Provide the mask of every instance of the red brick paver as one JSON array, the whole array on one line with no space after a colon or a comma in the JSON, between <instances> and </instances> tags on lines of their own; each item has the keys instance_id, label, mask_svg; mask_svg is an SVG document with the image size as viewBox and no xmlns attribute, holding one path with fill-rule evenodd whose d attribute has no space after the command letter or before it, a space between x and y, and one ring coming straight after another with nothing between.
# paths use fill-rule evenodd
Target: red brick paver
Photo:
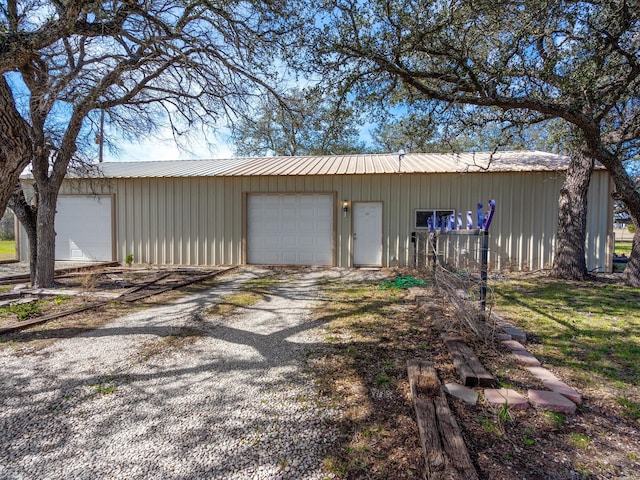
<instances>
[{"instance_id":1,"label":"red brick paver","mask_svg":"<svg viewBox=\"0 0 640 480\"><path fill-rule=\"evenodd\" d=\"M523 396L514 390L501 388L502 389L484 389L484 397L487 402L490 405L494 407L500 407L507 403L508 407L515 410L523 410L529 407L529 401Z\"/></svg>"},{"instance_id":2,"label":"red brick paver","mask_svg":"<svg viewBox=\"0 0 640 480\"><path fill-rule=\"evenodd\" d=\"M532 406L544 410L569 414L575 413L576 407L575 403L574 403L561 394L554 392L539 390L530 390L528 392L528 399Z\"/></svg>"},{"instance_id":3,"label":"red brick paver","mask_svg":"<svg viewBox=\"0 0 640 480\"><path fill-rule=\"evenodd\" d=\"M518 363L529 366L541 366L541 362L534 356L526 350L513 350L512 355Z\"/></svg>"},{"instance_id":4,"label":"red brick paver","mask_svg":"<svg viewBox=\"0 0 640 480\"><path fill-rule=\"evenodd\" d=\"M561 381L556 379L557 380L543 380L543 385L550 390L557 393L563 395L573 402L580 404L582 403L582 395L578 392L565 383Z\"/></svg>"}]
</instances>

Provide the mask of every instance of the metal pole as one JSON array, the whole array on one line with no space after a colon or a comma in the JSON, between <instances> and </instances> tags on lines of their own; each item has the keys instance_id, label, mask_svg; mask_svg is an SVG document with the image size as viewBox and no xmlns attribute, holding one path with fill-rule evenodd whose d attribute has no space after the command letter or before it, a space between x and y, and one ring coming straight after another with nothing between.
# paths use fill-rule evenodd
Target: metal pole
<instances>
[{"instance_id":1,"label":"metal pole","mask_svg":"<svg viewBox=\"0 0 640 480\"><path fill-rule=\"evenodd\" d=\"M434 231L430 236L429 241L430 255L432 266L432 271L434 275L436 273L437 259L438 238L436 233Z\"/></svg>"},{"instance_id":2,"label":"metal pole","mask_svg":"<svg viewBox=\"0 0 640 480\"><path fill-rule=\"evenodd\" d=\"M483 317L485 316L486 306L487 280L488 249L489 242L488 231L480 231L481 239L481 313Z\"/></svg>"},{"instance_id":3,"label":"metal pole","mask_svg":"<svg viewBox=\"0 0 640 480\"><path fill-rule=\"evenodd\" d=\"M100 124L99 151L99 163L103 163L103 157L104 135L104 109L102 109L101 112Z\"/></svg>"}]
</instances>

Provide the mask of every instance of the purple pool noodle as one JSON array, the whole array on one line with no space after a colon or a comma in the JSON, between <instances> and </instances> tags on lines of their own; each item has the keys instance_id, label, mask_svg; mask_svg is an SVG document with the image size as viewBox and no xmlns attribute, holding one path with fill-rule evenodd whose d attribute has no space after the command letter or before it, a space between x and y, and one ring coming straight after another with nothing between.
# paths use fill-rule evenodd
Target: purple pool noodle
<instances>
[{"instance_id":1,"label":"purple pool noodle","mask_svg":"<svg viewBox=\"0 0 640 480\"><path fill-rule=\"evenodd\" d=\"M494 199L490 200L489 205L490 209L488 213L488 217L485 222L485 230L488 231L492 221L493 216L495 211L496 203Z\"/></svg>"}]
</instances>

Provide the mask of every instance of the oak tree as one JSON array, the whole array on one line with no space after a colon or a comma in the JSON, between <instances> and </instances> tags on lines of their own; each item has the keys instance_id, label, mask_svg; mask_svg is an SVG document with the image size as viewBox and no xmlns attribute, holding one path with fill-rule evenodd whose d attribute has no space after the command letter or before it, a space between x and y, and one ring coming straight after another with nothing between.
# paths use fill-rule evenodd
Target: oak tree
<instances>
[{"instance_id":1,"label":"oak tree","mask_svg":"<svg viewBox=\"0 0 640 480\"><path fill-rule=\"evenodd\" d=\"M514 116L520 114L529 121L561 120L572 127L583 143L575 154L562 195L573 200L560 205L559 238L568 239L558 246L559 251L579 237L590 168L597 160L610 172L617 194L627 205L634 224L640 224L640 197L622 163L637 150L640 139L640 10L629 0L454 0L450 2L423 0L375 0L365 3L354 0L327 0L315 15L320 18L315 36L310 43L327 81L363 98L393 96L430 99L450 104L497 108ZM635 233L631 257L624 274L626 281L640 286L640 233ZM558 265L557 275L572 276L575 272L563 271L563 265Z\"/></svg>"},{"instance_id":2,"label":"oak tree","mask_svg":"<svg viewBox=\"0 0 640 480\"><path fill-rule=\"evenodd\" d=\"M292 88L280 98L266 96L250 115L245 115L232 125L232 140L237 154L243 156L287 155L291 156L302 155L320 155L343 154L362 152L366 147L359 137L359 122L355 112L339 102L337 104L331 101L331 97L317 88L298 89Z\"/></svg>"},{"instance_id":3,"label":"oak tree","mask_svg":"<svg viewBox=\"0 0 640 480\"><path fill-rule=\"evenodd\" d=\"M0 7L0 169L1 176L0 207L3 211L10 193L14 191L17 177L26 164L30 162L36 196L34 201L17 196L15 205L28 204L21 221L32 222L26 232L37 237L32 255L32 283L37 286L50 286L53 282L55 242L55 214L58 192L69 169L83 162L91 162L93 153L88 147L96 136L101 134L99 118L103 113L112 129L118 129L125 136L136 137L167 129L177 138L187 137L196 128L214 128L218 118L243 111L253 95L275 94L279 77L275 60L283 45L292 39L293 23L285 20L289 14L285 4L234 0L213 1L203 0L9 0Z\"/></svg>"}]
</instances>

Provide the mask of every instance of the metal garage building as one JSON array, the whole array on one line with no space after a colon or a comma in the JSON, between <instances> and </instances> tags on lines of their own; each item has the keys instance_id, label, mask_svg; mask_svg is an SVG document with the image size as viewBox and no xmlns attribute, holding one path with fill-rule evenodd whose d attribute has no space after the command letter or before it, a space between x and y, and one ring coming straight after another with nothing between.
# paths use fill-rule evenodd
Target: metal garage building
<instances>
[{"instance_id":1,"label":"metal garage building","mask_svg":"<svg viewBox=\"0 0 640 480\"><path fill-rule=\"evenodd\" d=\"M102 163L89 178L70 175L61 192L56 223L58 259L123 260L131 253L135 263L201 265L266 264L282 265L389 266L411 265L414 254L411 233L426 226L420 220L434 211L465 212L492 198L499 204L491 228L489 261L492 269L541 269L551 266L557 225L557 200L569 159L541 151L455 154L396 154L296 157L235 158L226 160L199 160ZM611 186L608 173L600 168L593 173L589 197L587 260L589 270L610 271L612 248Z\"/></svg>"}]
</instances>

